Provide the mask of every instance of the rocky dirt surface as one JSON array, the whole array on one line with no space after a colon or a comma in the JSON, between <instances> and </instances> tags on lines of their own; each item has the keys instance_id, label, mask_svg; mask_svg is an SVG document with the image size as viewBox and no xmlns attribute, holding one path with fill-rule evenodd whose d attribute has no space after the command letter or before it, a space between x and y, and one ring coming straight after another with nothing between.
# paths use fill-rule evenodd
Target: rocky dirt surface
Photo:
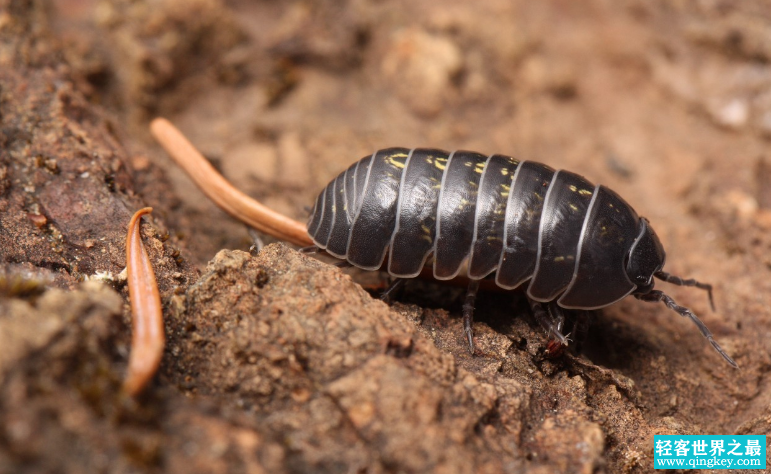
<instances>
[{"instance_id":1,"label":"rocky dirt surface","mask_svg":"<svg viewBox=\"0 0 771 474\"><path fill-rule=\"evenodd\" d=\"M243 473L435 472L650 473L654 434L765 434L771 431L771 162L771 7L762 1L447 1L61 0L1 0L0 17L0 472L200 472ZM742 369L727 366L690 323L661 306L628 299L596 313L582 352L553 357L520 294L481 293L476 306L477 355L469 355L461 330L462 290L414 280L390 308L362 288L383 287L383 276L341 270L277 243L251 254L248 230L211 205L150 139L147 121L158 114L173 120L232 182L278 211L303 221L318 190L353 161L385 146L431 146L506 153L572 170L612 187L652 222L668 251L667 271L715 283L717 312L711 312L704 292L661 284L677 301L695 310ZM159 375L143 396L133 401L120 392L131 338L127 291L120 273L125 264L125 234L131 213L148 204L156 211L141 229L161 288L168 344Z\"/></svg>"}]
</instances>

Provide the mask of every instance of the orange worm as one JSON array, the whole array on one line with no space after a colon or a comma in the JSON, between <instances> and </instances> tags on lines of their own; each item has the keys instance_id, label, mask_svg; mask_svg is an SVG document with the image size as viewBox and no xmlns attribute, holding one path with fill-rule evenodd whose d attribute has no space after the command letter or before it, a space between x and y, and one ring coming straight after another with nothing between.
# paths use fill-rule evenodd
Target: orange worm
<instances>
[{"instance_id":1,"label":"orange worm","mask_svg":"<svg viewBox=\"0 0 771 474\"><path fill-rule=\"evenodd\" d=\"M302 247L313 245L305 225L270 209L238 190L216 171L200 152L185 138L183 134L166 119L156 118L151 122L150 129L155 138L175 161L213 202L233 217L260 231Z\"/></svg>"},{"instance_id":2,"label":"orange worm","mask_svg":"<svg viewBox=\"0 0 771 474\"><path fill-rule=\"evenodd\" d=\"M142 216L151 212L152 208L148 207L139 210L133 216L129 224L126 246L128 288L131 306L133 333L128 369L123 388L131 396L137 396L152 378L160 365L165 343L164 327L162 316L162 308L157 284L150 260L141 240L139 225Z\"/></svg>"}]
</instances>

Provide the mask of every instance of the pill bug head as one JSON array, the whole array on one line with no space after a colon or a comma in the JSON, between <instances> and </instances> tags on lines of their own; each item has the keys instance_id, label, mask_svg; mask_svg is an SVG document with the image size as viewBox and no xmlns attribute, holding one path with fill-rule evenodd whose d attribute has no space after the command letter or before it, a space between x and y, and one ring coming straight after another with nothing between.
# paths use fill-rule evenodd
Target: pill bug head
<instances>
[{"instance_id":1,"label":"pill bug head","mask_svg":"<svg viewBox=\"0 0 771 474\"><path fill-rule=\"evenodd\" d=\"M638 236L631 247L627 258L626 271L629 278L637 287L637 293L645 293L649 291L653 288L653 276L663 268L665 261L666 255L660 240L646 218L641 218L640 220Z\"/></svg>"}]
</instances>

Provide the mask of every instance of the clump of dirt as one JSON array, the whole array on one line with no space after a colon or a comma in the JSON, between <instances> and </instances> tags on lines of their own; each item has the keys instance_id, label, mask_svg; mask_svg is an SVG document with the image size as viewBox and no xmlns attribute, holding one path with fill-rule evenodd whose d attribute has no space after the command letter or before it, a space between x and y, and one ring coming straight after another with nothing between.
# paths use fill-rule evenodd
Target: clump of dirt
<instances>
[{"instance_id":1,"label":"clump of dirt","mask_svg":"<svg viewBox=\"0 0 771 474\"><path fill-rule=\"evenodd\" d=\"M192 403L180 392L159 387L137 402L129 399L120 391L130 338L124 315L124 300L114 291L96 282L89 282L73 291L51 289L33 300L13 298L0 300L0 342L3 348L0 358L0 376L2 396L0 418L3 422L0 472L132 472L163 467L169 472L232 472L235 465L270 466L282 448L264 442L257 434L226 422L221 414L214 414L204 405ZM172 449L182 455L167 457ZM234 457L222 458L232 452Z\"/></svg>"},{"instance_id":2,"label":"clump of dirt","mask_svg":"<svg viewBox=\"0 0 771 474\"><path fill-rule=\"evenodd\" d=\"M2 53L0 112L4 122L0 131L0 229L0 245L4 262L51 270L59 275L54 281L71 283L98 274L118 274L125 265L125 242L128 219L143 201L136 195L131 147L121 141L114 121L99 108L88 102L69 77L66 64L58 63L56 40L44 27L46 10L33 1L26 8L15 4L5 12L6 24L0 45ZM159 228L145 231L150 253L157 264L161 289L167 294L181 282L195 275L196 269L175 261L172 241L160 242L168 237L159 221ZM158 168L148 164L142 172L157 179L154 196L166 196L171 204L175 200Z\"/></svg>"},{"instance_id":3,"label":"clump of dirt","mask_svg":"<svg viewBox=\"0 0 771 474\"><path fill-rule=\"evenodd\" d=\"M771 47L763 34L771 23L771 10L764 2L586 2L485 0L478 2L383 1L65 0L53 6L34 0L0 4L0 472L521 472L650 472L655 434L765 434L771 430L771 315L769 166ZM169 117L239 187L292 218L304 219L317 191L353 161L387 146L428 146L507 153L575 171L616 190L653 223L668 252L666 271L714 283L718 310L710 313L706 295L694 289L660 286L699 315L742 369L726 366L691 324L661 306L626 300L596 313L582 354L552 354L525 301L516 294L480 294L475 314L476 355L469 354L461 326L462 291L415 280L390 308L359 286L383 283L380 275L341 271L279 244L250 255L251 235L205 199L150 140L146 121L157 113ZM125 264L125 233L132 211L148 204L156 209L141 231L161 287L168 344L159 376L140 400L127 400L119 391L130 340L128 297L120 274Z\"/></svg>"},{"instance_id":4,"label":"clump of dirt","mask_svg":"<svg viewBox=\"0 0 771 474\"><path fill-rule=\"evenodd\" d=\"M605 370L584 362L569 363L580 376L563 372L554 379L546 378L537 357L516 348L510 339L542 339L527 323L510 329L505 335L480 326L478 333L480 357L450 355L465 349L458 320L447 323L447 318L424 318L420 307L400 304L393 310L367 293L339 270L279 245L270 245L255 258L242 251L221 251L210 264L205 274L179 301L170 329L169 357L165 360L166 375L182 392L222 400L227 410L241 413L241 420L272 437L284 439L292 453L286 470L329 472L341 465L378 472L392 469L408 471L498 472L509 466L548 471L574 469L590 472L602 463L605 438L598 416L627 449L631 443L643 460L647 455L643 439L627 439L625 423L645 424L639 410L618 392L634 393L631 380L614 381ZM531 348L535 354L543 351L535 342Z\"/></svg>"}]
</instances>

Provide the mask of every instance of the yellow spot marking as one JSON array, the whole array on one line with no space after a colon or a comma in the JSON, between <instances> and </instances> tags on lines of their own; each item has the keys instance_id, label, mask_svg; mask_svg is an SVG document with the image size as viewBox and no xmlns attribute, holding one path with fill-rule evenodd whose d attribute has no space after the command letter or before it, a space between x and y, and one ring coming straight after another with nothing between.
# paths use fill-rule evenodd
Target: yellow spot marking
<instances>
[{"instance_id":1,"label":"yellow spot marking","mask_svg":"<svg viewBox=\"0 0 771 474\"><path fill-rule=\"evenodd\" d=\"M581 189L579 192L580 195L584 195L584 196L588 195L592 195L592 191L584 189Z\"/></svg>"},{"instance_id":2,"label":"yellow spot marking","mask_svg":"<svg viewBox=\"0 0 771 474\"><path fill-rule=\"evenodd\" d=\"M501 174L504 176L508 175L509 173L508 169L506 168L502 168L501 170Z\"/></svg>"},{"instance_id":3,"label":"yellow spot marking","mask_svg":"<svg viewBox=\"0 0 771 474\"><path fill-rule=\"evenodd\" d=\"M573 211L577 211L579 210L578 207L573 204L569 204L569 206Z\"/></svg>"},{"instance_id":4,"label":"yellow spot marking","mask_svg":"<svg viewBox=\"0 0 771 474\"><path fill-rule=\"evenodd\" d=\"M554 262L561 262L565 261L565 257L561 256L559 256L554 259Z\"/></svg>"},{"instance_id":5,"label":"yellow spot marking","mask_svg":"<svg viewBox=\"0 0 771 474\"><path fill-rule=\"evenodd\" d=\"M577 192L577 187L574 185L570 185L569 188L572 192Z\"/></svg>"},{"instance_id":6,"label":"yellow spot marking","mask_svg":"<svg viewBox=\"0 0 771 474\"><path fill-rule=\"evenodd\" d=\"M402 169L405 167L405 163L392 158L389 158L388 160L389 164L398 168Z\"/></svg>"}]
</instances>

